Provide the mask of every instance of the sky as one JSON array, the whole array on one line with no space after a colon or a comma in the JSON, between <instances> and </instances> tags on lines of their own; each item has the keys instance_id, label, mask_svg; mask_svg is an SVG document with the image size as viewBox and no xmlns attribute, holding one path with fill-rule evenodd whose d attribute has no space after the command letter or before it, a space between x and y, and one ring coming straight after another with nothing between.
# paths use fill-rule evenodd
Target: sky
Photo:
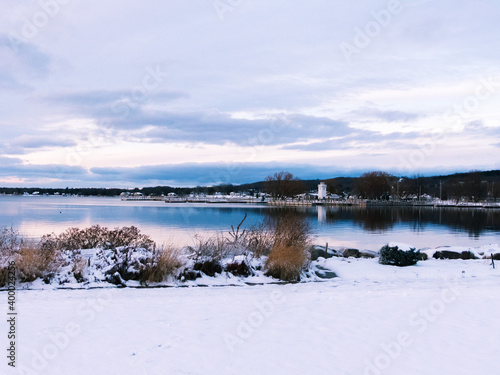
<instances>
[{"instance_id":1,"label":"sky","mask_svg":"<svg viewBox=\"0 0 500 375\"><path fill-rule=\"evenodd\" d=\"M384 170L399 176L428 175L476 170L500 169L500 22L499 0L468 1L456 0L391 0L387 1L293 0L155 0L145 1L44 0L34 1L0 0L0 186L45 187L85 187L188 186L254 182L283 169L303 179L357 176L367 171Z\"/></svg>"}]
</instances>

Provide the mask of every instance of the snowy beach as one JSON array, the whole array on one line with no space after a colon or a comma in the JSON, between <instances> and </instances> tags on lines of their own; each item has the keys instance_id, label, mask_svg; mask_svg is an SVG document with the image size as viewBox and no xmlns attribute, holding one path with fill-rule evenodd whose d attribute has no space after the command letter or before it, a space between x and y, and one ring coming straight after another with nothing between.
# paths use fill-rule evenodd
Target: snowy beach
<instances>
[{"instance_id":1,"label":"snowy beach","mask_svg":"<svg viewBox=\"0 0 500 375\"><path fill-rule=\"evenodd\" d=\"M19 331L17 369L8 369L5 374L179 374L425 374L493 374L496 362L498 318L494 315L500 305L500 270L491 268L491 260L429 260L404 268L381 265L374 259L334 258L320 260L324 266L335 271L340 277L323 282L231 287L132 289L110 288L86 290L40 290L18 291ZM7 329L2 321L2 332Z\"/></svg>"}]
</instances>

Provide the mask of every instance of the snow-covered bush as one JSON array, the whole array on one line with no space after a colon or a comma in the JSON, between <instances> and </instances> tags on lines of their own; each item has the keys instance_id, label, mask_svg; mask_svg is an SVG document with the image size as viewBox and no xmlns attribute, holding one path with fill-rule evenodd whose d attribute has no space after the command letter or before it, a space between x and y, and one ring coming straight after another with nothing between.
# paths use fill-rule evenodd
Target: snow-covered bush
<instances>
[{"instance_id":1,"label":"snow-covered bush","mask_svg":"<svg viewBox=\"0 0 500 375\"><path fill-rule=\"evenodd\" d=\"M240 260L242 261L234 261L226 264L225 267L225 271L234 275L234 276L238 276L247 277L252 275L253 271L251 267L245 260Z\"/></svg>"},{"instance_id":2,"label":"snow-covered bush","mask_svg":"<svg viewBox=\"0 0 500 375\"><path fill-rule=\"evenodd\" d=\"M196 262L193 267L194 271L199 271L205 274L205 275L213 277L217 274L221 274L223 269L221 264L218 260L212 259L211 260L207 260L200 262Z\"/></svg>"},{"instance_id":3,"label":"snow-covered bush","mask_svg":"<svg viewBox=\"0 0 500 375\"><path fill-rule=\"evenodd\" d=\"M91 266L96 269L101 271L105 280L114 284L122 284L126 281L131 280L135 280L147 284L150 282L159 282L163 281L170 275L175 276L177 270L183 266L184 262L180 251L172 247L164 247L158 250L142 248L138 248L130 246L125 246L109 249L99 249L93 258Z\"/></svg>"},{"instance_id":4,"label":"snow-covered bush","mask_svg":"<svg viewBox=\"0 0 500 375\"><path fill-rule=\"evenodd\" d=\"M407 251L401 250L396 246L391 247L388 245L386 245L381 248L380 253L379 263L386 265L392 265L401 267L414 265L421 259L420 252L421 251L417 251L413 248Z\"/></svg>"},{"instance_id":5,"label":"snow-covered bush","mask_svg":"<svg viewBox=\"0 0 500 375\"><path fill-rule=\"evenodd\" d=\"M0 287L4 287L8 280L8 263L12 258L19 250L21 243L21 238L18 232L11 228L4 227L0 229Z\"/></svg>"}]
</instances>

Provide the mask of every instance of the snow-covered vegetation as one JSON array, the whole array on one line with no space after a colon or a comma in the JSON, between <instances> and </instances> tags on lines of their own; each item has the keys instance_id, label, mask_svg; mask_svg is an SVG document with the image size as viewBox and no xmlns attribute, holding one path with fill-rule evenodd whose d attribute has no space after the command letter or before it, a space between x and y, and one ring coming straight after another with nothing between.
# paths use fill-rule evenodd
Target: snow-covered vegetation
<instances>
[{"instance_id":1,"label":"snow-covered vegetation","mask_svg":"<svg viewBox=\"0 0 500 375\"><path fill-rule=\"evenodd\" d=\"M25 240L12 228L0 229L0 287L5 287L8 261L15 260L17 280L23 288L86 288L110 285L137 287L168 286L231 285L260 284L282 282L305 282L329 279L338 276L337 263L329 262L330 257L346 259L361 258L373 259L384 265L407 266L430 259L459 259L466 260L483 259L500 260L500 251L497 245L475 248L449 248L421 249L417 251L406 244L388 244L378 252L349 249L329 249L312 244L311 229L307 221L299 217L277 217L243 230L245 218L228 232L195 236L193 245L179 248L169 245L159 246L135 227L127 227L111 229L95 226L85 229L71 228L58 235L52 234L43 236L39 242Z\"/></svg>"}]
</instances>

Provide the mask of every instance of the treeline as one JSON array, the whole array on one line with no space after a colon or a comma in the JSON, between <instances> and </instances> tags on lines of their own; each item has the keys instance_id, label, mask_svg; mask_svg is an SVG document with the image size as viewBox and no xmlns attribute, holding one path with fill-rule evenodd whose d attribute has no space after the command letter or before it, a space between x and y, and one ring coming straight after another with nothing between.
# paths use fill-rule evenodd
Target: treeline
<instances>
[{"instance_id":1,"label":"treeline","mask_svg":"<svg viewBox=\"0 0 500 375\"><path fill-rule=\"evenodd\" d=\"M320 180L302 180L287 172L279 172L267 177L265 181L239 185L226 184L211 186L181 187L159 186L130 189L110 188L6 188L0 188L0 194L14 194L21 195L26 193L78 195L83 196L117 196L123 193L140 193L147 196L152 195L158 196L174 193L180 196L187 195L192 193L197 194L213 195L217 192L224 194L234 193L248 193L252 195L267 193L276 198L291 197L310 192L317 191L318 184L323 180L327 185L327 189L330 194L336 194L340 196L355 196L363 198L385 200L397 198L402 199L418 199L425 196L437 197L446 200L455 200L466 199L470 201L480 201L500 198L500 169L490 171L473 171L466 173L426 177L421 175L411 176L396 176L380 171L368 172L359 177L342 177Z\"/></svg>"},{"instance_id":2,"label":"treeline","mask_svg":"<svg viewBox=\"0 0 500 375\"><path fill-rule=\"evenodd\" d=\"M405 200L424 199L428 197L459 201L463 199L474 202L500 198L500 170L483 172L477 171L448 175L425 177L420 175L408 177L395 176L383 171L368 172L356 178L343 177L323 180L326 184L328 193L336 194L340 197L353 196L366 199L379 200L401 199ZM301 180L286 172L280 172L267 177L262 186L263 190L276 199L295 196L312 191L316 191L320 180Z\"/></svg>"}]
</instances>

